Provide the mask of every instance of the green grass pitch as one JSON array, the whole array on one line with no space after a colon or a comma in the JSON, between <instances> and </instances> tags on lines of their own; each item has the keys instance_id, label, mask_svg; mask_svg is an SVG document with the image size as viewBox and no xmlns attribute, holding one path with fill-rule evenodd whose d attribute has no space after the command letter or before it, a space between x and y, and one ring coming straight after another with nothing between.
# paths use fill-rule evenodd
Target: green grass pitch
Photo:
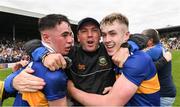
<instances>
[{"instance_id":1,"label":"green grass pitch","mask_svg":"<svg viewBox=\"0 0 180 107\"><path fill-rule=\"evenodd\" d=\"M173 68L172 66L173 71L172 69L173 73L172 71L173 75L173 79L175 83L177 90L177 94L176 99L174 105L175 106L180 106L180 91L179 93L180 87L180 72L179 74L180 66L180 51L173 51L173 55L172 64ZM10 69L0 69L0 80L4 80L4 78L7 78L5 77L13 71ZM8 98L8 99L4 101L3 106L11 106L13 103L14 98Z\"/></svg>"}]
</instances>

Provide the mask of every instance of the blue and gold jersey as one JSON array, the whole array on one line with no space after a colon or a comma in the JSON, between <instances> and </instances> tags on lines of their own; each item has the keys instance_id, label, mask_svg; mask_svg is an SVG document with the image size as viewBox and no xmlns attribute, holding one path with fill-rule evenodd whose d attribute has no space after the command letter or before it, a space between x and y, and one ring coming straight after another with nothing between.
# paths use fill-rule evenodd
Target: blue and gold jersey
<instances>
[{"instance_id":1,"label":"blue and gold jersey","mask_svg":"<svg viewBox=\"0 0 180 107\"><path fill-rule=\"evenodd\" d=\"M124 64L123 68L118 72L122 72L125 77L130 81L139 87L138 88L138 89L134 96L131 98L127 104L127 106L159 106L160 104L160 98L159 93L160 87L158 77L156 71L156 69L152 60L147 54L141 51L135 51L127 60Z\"/></svg>"},{"instance_id":2,"label":"blue and gold jersey","mask_svg":"<svg viewBox=\"0 0 180 107\"><path fill-rule=\"evenodd\" d=\"M67 77L65 73L65 72L60 69L52 72L47 68L40 62L31 62L32 66L31 67L35 72L32 74L34 75L43 79L44 79L45 83L46 83L45 87L41 90L37 92L32 93L30 92L17 93L14 103L14 106L48 106L48 101L50 101L60 99L65 97L66 96L67 88ZM16 75L22 71L23 71L23 69L17 72Z\"/></svg>"}]
</instances>

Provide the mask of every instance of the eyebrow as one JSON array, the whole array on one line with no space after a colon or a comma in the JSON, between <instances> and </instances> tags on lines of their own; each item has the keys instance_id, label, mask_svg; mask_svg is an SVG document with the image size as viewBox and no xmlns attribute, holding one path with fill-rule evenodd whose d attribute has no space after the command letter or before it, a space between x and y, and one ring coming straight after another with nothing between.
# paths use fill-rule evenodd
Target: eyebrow
<instances>
[{"instance_id":1,"label":"eyebrow","mask_svg":"<svg viewBox=\"0 0 180 107\"><path fill-rule=\"evenodd\" d=\"M110 31L107 32L109 33L117 32L114 30L110 30Z\"/></svg>"},{"instance_id":2,"label":"eyebrow","mask_svg":"<svg viewBox=\"0 0 180 107\"><path fill-rule=\"evenodd\" d=\"M66 32L60 33L63 34L72 34L72 32L64 31Z\"/></svg>"}]
</instances>

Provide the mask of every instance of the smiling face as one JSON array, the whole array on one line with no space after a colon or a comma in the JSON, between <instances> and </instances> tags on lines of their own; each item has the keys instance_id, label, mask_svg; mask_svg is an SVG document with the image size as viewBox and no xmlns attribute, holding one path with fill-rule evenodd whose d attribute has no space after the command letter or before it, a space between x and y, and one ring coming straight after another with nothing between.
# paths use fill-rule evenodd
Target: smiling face
<instances>
[{"instance_id":1,"label":"smiling face","mask_svg":"<svg viewBox=\"0 0 180 107\"><path fill-rule=\"evenodd\" d=\"M78 32L78 40L80 43L83 49L84 50L90 52L96 51L96 49L97 49L99 45L100 35L100 29L94 24L90 22L86 23L85 23Z\"/></svg>"},{"instance_id":2,"label":"smiling face","mask_svg":"<svg viewBox=\"0 0 180 107\"><path fill-rule=\"evenodd\" d=\"M114 55L114 54L120 47L122 43L126 42L129 38L129 34L127 26L124 24L119 23L116 21L115 21L111 24L105 24L101 25L101 29L102 33L103 42L107 51L110 56Z\"/></svg>"}]
</instances>

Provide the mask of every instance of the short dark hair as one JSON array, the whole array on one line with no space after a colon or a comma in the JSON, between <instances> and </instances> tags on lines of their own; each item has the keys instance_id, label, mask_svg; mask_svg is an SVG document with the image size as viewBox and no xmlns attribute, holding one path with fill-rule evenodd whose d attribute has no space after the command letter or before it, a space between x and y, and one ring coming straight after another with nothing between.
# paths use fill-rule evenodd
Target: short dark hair
<instances>
[{"instance_id":1,"label":"short dark hair","mask_svg":"<svg viewBox=\"0 0 180 107\"><path fill-rule=\"evenodd\" d=\"M38 26L40 32L44 30L54 28L57 24L61 24L62 21L63 23L63 21L68 23L70 25L69 19L65 16L60 14L50 14L48 15L47 15L39 19Z\"/></svg>"},{"instance_id":2,"label":"short dark hair","mask_svg":"<svg viewBox=\"0 0 180 107\"><path fill-rule=\"evenodd\" d=\"M147 29L145 30L141 33L148 37L148 39L153 39L153 44L156 44L160 42L159 32L157 30L153 29Z\"/></svg>"}]
</instances>

